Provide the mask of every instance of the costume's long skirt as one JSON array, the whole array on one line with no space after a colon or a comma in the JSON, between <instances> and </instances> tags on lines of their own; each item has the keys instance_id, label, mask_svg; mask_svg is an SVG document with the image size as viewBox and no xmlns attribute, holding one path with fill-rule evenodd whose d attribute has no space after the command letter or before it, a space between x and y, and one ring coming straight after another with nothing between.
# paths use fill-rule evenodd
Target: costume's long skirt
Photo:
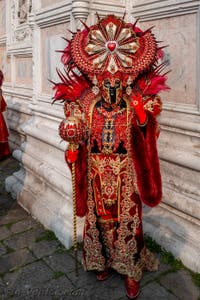
<instances>
[{"instance_id":1,"label":"costume's long skirt","mask_svg":"<svg viewBox=\"0 0 200 300\"><path fill-rule=\"evenodd\" d=\"M101 154L97 155L93 154L90 158L90 172L89 180L88 211L86 218L84 237L84 264L86 270L94 270L101 271L111 267L121 274L128 275L128 276L140 281L144 268L152 271L157 269L158 263L150 252L146 248L144 244L142 225L142 204L136 188L133 164L129 162L127 155L107 155Z\"/></svg>"}]
</instances>

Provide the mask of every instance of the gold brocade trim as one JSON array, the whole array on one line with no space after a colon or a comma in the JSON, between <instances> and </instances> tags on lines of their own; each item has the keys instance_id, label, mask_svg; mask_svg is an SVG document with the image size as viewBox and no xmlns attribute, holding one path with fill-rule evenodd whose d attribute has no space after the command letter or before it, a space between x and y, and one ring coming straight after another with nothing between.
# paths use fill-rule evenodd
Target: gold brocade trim
<instances>
[{"instance_id":1,"label":"gold brocade trim","mask_svg":"<svg viewBox=\"0 0 200 300\"><path fill-rule=\"evenodd\" d=\"M132 154L131 147L131 130L133 114L130 111L130 107L127 103L127 114L129 117L127 118L128 122L127 131L126 133L128 137L127 152L128 152L127 159L128 157L127 166L127 177L125 175L123 184L124 190L121 191L121 207L120 222L118 230L117 228L118 237L115 243L115 256L112 263L112 267L120 273L133 277L138 277L142 274L141 267L139 262L135 263L134 256L138 251L137 246L137 242L135 238L136 231L139 226L141 221L139 217L137 205L134 202L132 197L135 192L137 188L136 183L136 175L133 166ZM130 216L130 210L134 210L135 212L134 216Z\"/></svg>"},{"instance_id":2,"label":"gold brocade trim","mask_svg":"<svg viewBox=\"0 0 200 300\"><path fill-rule=\"evenodd\" d=\"M92 183L92 179L90 175L92 170L91 161L91 150L90 135L88 141L87 147L88 145L88 163L87 161L88 168L87 172L88 184L88 199L87 203L88 211L86 217L84 234L83 245L84 250L85 254L83 263L86 270L93 270L104 271L105 267L106 260L102 254L102 245L99 239L99 231L96 226L97 222L97 218L95 212L95 202L93 198ZM99 99L94 99L89 111L90 121L89 128L91 131L92 117L94 108L96 103Z\"/></svg>"},{"instance_id":3,"label":"gold brocade trim","mask_svg":"<svg viewBox=\"0 0 200 300\"><path fill-rule=\"evenodd\" d=\"M115 264L110 265L115 269L121 274L127 275L127 276L132 278L136 281L140 281L141 279L143 270L152 271L150 272L157 271L159 267L159 260L156 258L155 257L153 253L151 252L144 246L140 253L140 257L137 262L133 265L129 266L127 266L122 262L124 261L119 261L117 264L113 265Z\"/></svg>"},{"instance_id":4,"label":"gold brocade trim","mask_svg":"<svg viewBox=\"0 0 200 300\"><path fill-rule=\"evenodd\" d=\"M122 177L126 176L126 167L128 159L127 155L123 156L119 155L113 157L113 155L106 155L98 156L92 153L91 156L91 167L93 180L92 181L94 197L97 209L97 215L98 213L98 207L99 207L98 203L100 199L101 209L103 209L104 215L106 215L106 213L104 205L110 206L117 204L118 220L119 222L120 218L120 214L121 192L121 185ZM97 198L97 194L96 191L98 188L95 182L97 175L100 182L100 197Z\"/></svg>"},{"instance_id":5,"label":"gold brocade trim","mask_svg":"<svg viewBox=\"0 0 200 300\"><path fill-rule=\"evenodd\" d=\"M143 270L152 271L150 272L157 271L159 267L159 259L155 258L154 254L145 247L144 247L142 251L141 252L141 258L144 262L144 266Z\"/></svg>"},{"instance_id":6,"label":"gold brocade trim","mask_svg":"<svg viewBox=\"0 0 200 300\"><path fill-rule=\"evenodd\" d=\"M120 174L121 169L125 167L127 163L127 154L126 154L121 157L125 159L122 160L120 159L121 155L117 154L116 159L111 158L113 157L108 156L103 158L99 158L99 156L95 154L91 154L91 158L92 166L97 168L96 169L96 170L99 174L100 175L105 173L105 168L108 166L110 166L114 174L116 175Z\"/></svg>"},{"instance_id":7,"label":"gold brocade trim","mask_svg":"<svg viewBox=\"0 0 200 300\"><path fill-rule=\"evenodd\" d=\"M153 99L149 100L148 101L148 96L143 98L145 99L143 100L147 101L144 105L145 110L147 110L151 112L152 113L153 113L156 106L158 107L160 112L162 111L162 103L161 99L159 95L155 95Z\"/></svg>"}]
</instances>

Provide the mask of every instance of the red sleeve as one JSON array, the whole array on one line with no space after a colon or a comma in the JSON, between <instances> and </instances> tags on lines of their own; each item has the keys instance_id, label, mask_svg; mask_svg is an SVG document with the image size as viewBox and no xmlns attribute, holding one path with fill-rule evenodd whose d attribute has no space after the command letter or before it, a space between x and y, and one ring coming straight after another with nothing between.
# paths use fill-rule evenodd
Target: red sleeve
<instances>
[{"instance_id":1,"label":"red sleeve","mask_svg":"<svg viewBox=\"0 0 200 300\"><path fill-rule=\"evenodd\" d=\"M145 128L145 134L142 132L135 122L134 122L132 130L132 149L134 165L136 171L137 179L137 183L140 197L142 201L147 205L151 207L155 206L159 204L162 198L162 186L159 161L156 142L157 138L156 130L157 124L155 117L149 112L147 112L148 118L148 122Z\"/></svg>"}]
</instances>

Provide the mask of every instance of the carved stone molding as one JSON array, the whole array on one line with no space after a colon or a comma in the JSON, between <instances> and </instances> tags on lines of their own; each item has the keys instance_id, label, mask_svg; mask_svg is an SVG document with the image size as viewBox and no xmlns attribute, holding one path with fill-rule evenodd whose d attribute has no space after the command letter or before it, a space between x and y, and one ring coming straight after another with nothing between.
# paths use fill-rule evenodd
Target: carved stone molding
<instances>
[{"instance_id":1,"label":"carved stone molding","mask_svg":"<svg viewBox=\"0 0 200 300\"><path fill-rule=\"evenodd\" d=\"M18 0L18 20L19 24L20 24L28 22L29 16L30 12L31 14L32 8L32 0Z\"/></svg>"},{"instance_id":2,"label":"carved stone molding","mask_svg":"<svg viewBox=\"0 0 200 300\"><path fill-rule=\"evenodd\" d=\"M189 13L193 13L198 11L200 3L200 1L190 0L185 1L181 0L177 1L178 0L166 0L154 1L150 3L147 3L150 1L142 1L136 0L134 4L133 5L133 13L135 17L140 17L141 20L151 20L164 18L172 16L184 15Z\"/></svg>"},{"instance_id":3,"label":"carved stone molding","mask_svg":"<svg viewBox=\"0 0 200 300\"><path fill-rule=\"evenodd\" d=\"M6 36L1 36L0 39L0 45L2 45L6 44Z\"/></svg>"},{"instance_id":4,"label":"carved stone molding","mask_svg":"<svg viewBox=\"0 0 200 300\"><path fill-rule=\"evenodd\" d=\"M71 3L69 2L64 1L64 2L53 4L55 5L51 6L36 11L35 16L35 21L38 26L42 28L43 28L59 24L68 22L70 21L71 7Z\"/></svg>"},{"instance_id":5,"label":"carved stone molding","mask_svg":"<svg viewBox=\"0 0 200 300\"><path fill-rule=\"evenodd\" d=\"M72 14L75 19L81 19L86 20L89 14L89 6L90 0L81 0L83 1L77 0L72 0Z\"/></svg>"},{"instance_id":6,"label":"carved stone molding","mask_svg":"<svg viewBox=\"0 0 200 300\"><path fill-rule=\"evenodd\" d=\"M16 29L14 33L14 39L15 41L19 41L19 42L23 41L27 39L31 39L32 37L32 32L30 28L28 27L29 28L24 28Z\"/></svg>"},{"instance_id":7,"label":"carved stone molding","mask_svg":"<svg viewBox=\"0 0 200 300\"><path fill-rule=\"evenodd\" d=\"M122 16L124 14L126 6L126 1L128 1L129 0L124 1L124 0L115 1L109 0L111 1L92 0L90 6L90 11L93 12L98 12L101 17L107 15L107 14L111 14L113 13L118 16ZM130 10L132 9L130 8L129 8Z\"/></svg>"},{"instance_id":8,"label":"carved stone molding","mask_svg":"<svg viewBox=\"0 0 200 300\"><path fill-rule=\"evenodd\" d=\"M10 41L11 45L17 43L31 41L32 37L32 31L29 25L29 17L31 13L32 7L32 1L30 0L10 0L11 1L10 18L11 39Z\"/></svg>"}]
</instances>

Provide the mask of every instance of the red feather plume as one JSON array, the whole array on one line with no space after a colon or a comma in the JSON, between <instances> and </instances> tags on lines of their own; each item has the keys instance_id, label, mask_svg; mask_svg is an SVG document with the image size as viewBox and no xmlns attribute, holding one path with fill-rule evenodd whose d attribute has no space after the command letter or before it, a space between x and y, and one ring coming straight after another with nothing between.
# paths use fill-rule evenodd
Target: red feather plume
<instances>
[{"instance_id":1,"label":"red feather plume","mask_svg":"<svg viewBox=\"0 0 200 300\"><path fill-rule=\"evenodd\" d=\"M134 86L135 89L142 95L153 95L157 94L161 91L166 91L170 89L168 85L166 84L167 78L166 74L170 72L169 71L164 74L161 74L163 70L166 66L166 62L165 62L161 64L154 69L145 73L140 76L139 77Z\"/></svg>"},{"instance_id":2,"label":"red feather plume","mask_svg":"<svg viewBox=\"0 0 200 300\"><path fill-rule=\"evenodd\" d=\"M80 73L77 73L77 69L75 64L71 55L71 41L67 39L64 38L68 43L64 50L60 50L56 51L59 52L63 53L61 59L62 64L63 62L64 68L64 75L60 70L56 69L58 75L60 79L60 82L56 83L52 81L50 82L54 85L52 89L56 91L55 92L53 99L53 103L56 101L60 100L75 101L79 98L84 91L90 87L89 81L78 71Z\"/></svg>"},{"instance_id":3,"label":"red feather plume","mask_svg":"<svg viewBox=\"0 0 200 300\"><path fill-rule=\"evenodd\" d=\"M57 70L58 75L61 80L61 82L60 83L56 83L52 82L54 85L53 89L55 90L55 94L53 98L53 103L58 100L61 100L66 101L64 100L72 101L76 101L86 89L88 89L90 86L88 82L83 75L77 75L74 71L70 70L69 72L65 71L66 75L60 72L62 71Z\"/></svg>"}]
</instances>

